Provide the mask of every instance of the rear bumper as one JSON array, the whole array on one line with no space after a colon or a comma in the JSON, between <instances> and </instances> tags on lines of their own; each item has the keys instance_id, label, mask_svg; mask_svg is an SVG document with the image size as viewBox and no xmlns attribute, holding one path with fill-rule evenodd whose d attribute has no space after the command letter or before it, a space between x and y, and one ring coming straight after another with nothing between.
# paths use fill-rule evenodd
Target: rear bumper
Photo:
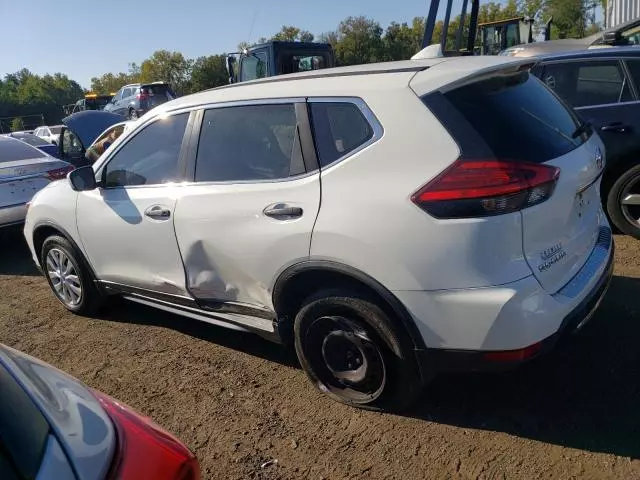
<instances>
[{"instance_id":1,"label":"rear bumper","mask_svg":"<svg viewBox=\"0 0 640 480\"><path fill-rule=\"evenodd\" d=\"M504 361L496 361L486 357L488 351L477 351L438 349L427 349L421 356L421 360L425 368L433 372L458 372L499 371L514 368L533 359L549 352L565 343L571 336L581 330L596 312L609 287L613 275L614 259L614 244L612 240L610 254L606 267L595 285L573 310L564 317L558 329L555 333L535 344L519 350L505 353L519 353L520 359L512 359Z\"/></svg>"},{"instance_id":2,"label":"rear bumper","mask_svg":"<svg viewBox=\"0 0 640 480\"><path fill-rule=\"evenodd\" d=\"M603 225L596 243L589 257L579 272L560 291L553 294L548 294L532 276L510 284L487 288L432 292L394 292L413 316L428 348L420 354L426 371L447 371L501 369L530 359L553 347L562 339L581 328L592 316L606 292L613 274L614 246L610 228Z\"/></svg>"},{"instance_id":3,"label":"rear bumper","mask_svg":"<svg viewBox=\"0 0 640 480\"><path fill-rule=\"evenodd\" d=\"M27 208L26 203L23 204L14 205L6 207L0 207L0 228L15 225L23 224L26 216Z\"/></svg>"}]
</instances>

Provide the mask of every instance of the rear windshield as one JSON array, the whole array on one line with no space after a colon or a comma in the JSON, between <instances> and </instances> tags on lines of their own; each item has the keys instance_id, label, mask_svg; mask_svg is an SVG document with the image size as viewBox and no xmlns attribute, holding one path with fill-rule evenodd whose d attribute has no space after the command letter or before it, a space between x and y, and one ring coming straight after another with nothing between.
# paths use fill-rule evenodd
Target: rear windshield
<instances>
[{"instance_id":1,"label":"rear windshield","mask_svg":"<svg viewBox=\"0 0 640 480\"><path fill-rule=\"evenodd\" d=\"M39 150L16 139L0 139L0 163L31 159L43 158L47 156Z\"/></svg>"},{"instance_id":2,"label":"rear windshield","mask_svg":"<svg viewBox=\"0 0 640 480\"><path fill-rule=\"evenodd\" d=\"M0 364L0 428L0 479L30 479L35 478L38 472L45 449L49 431L48 423L29 397L8 371Z\"/></svg>"},{"instance_id":3,"label":"rear windshield","mask_svg":"<svg viewBox=\"0 0 640 480\"><path fill-rule=\"evenodd\" d=\"M110 100L112 96L99 96L95 98L89 98L85 99L85 108L91 110L102 110Z\"/></svg>"},{"instance_id":4,"label":"rear windshield","mask_svg":"<svg viewBox=\"0 0 640 480\"><path fill-rule=\"evenodd\" d=\"M517 74L496 76L455 89L444 95L480 135L497 158L514 159L532 162L544 162L568 153L583 143L588 135L582 135L572 138L580 122L570 109L563 103L541 82L526 71Z\"/></svg>"},{"instance_id":5,"label":"rear windshield","mask_svg":"<svg viewBox=\"0 0 640 480\"><path fill-rule=\"evenodd\" d=\"M51 132L54 134L59 134L61 131L62 126L53 126L55 127L50 127Z\"/></svg>"},{"instance_id":6,"label":"rear windshield","mask_svg":"<svg viewBox=\"0 0 640 480\"><path fill-rule=\"evenodd\" d=\"M145 93L151 95L156 95L165 96L169 99L175 98L175 95L171 89L168 84L155 84L153 85L145 85L141 87L141 93Z\"/></svg>"},{"instance_id":7,"label":"rear windshield","mask_svg":"<svg viewBox=\"0 0 640 480\"><path fill-rule=\"evenodd\" d=\"M50 145L49 143L37 136L30 134L14 134L13 137L27 143L28 144L34 146L41 146Z\"/></svg>"}]
</instances>

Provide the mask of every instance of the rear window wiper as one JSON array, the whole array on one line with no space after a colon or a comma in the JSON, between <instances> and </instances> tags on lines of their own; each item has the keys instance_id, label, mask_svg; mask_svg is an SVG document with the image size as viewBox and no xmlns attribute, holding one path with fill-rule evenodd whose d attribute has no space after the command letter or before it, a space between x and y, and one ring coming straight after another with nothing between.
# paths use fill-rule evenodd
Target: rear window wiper
<instances>
[{"instance_id":1,"label":"rear window wiper","mask_svg":"<svg viewBox=\"0 0 640 480\"><path fill-rule=\"evenodd\" d=\"M587 133L591 131L592 124L588 121L583 121L576 129L571 135L571 138L574 139L580 136L584 133Z\"/></svg>"}]
</instances>

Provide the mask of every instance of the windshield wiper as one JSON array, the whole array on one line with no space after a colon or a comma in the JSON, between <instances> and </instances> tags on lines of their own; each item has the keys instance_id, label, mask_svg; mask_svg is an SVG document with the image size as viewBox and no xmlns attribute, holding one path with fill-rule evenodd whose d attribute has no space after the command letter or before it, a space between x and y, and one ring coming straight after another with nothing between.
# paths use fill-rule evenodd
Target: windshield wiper
<instances>
[{"instance_id":1,"label":"windshield wiper","mask_svg":"<svg viewBox=\"0 0 640 480\"><path fill-rule=\"evenodd\" d=\"M591 129L592 125L589 121L583 121L576 129L571 135L571 138L574 139L580 136L584 133L588 133Z\"/></svg>"}]
</instances>

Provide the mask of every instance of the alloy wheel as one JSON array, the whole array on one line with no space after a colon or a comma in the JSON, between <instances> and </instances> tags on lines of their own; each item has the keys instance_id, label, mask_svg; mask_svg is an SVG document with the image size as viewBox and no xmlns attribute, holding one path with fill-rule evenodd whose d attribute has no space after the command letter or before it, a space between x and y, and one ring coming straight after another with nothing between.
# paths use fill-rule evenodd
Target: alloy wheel
<instances>
[{"instance_id":1,"label":"alloy wheel","mask_svg":"<svg viewBox=\"0 0 640 480\"><path fill-rule=\"evenodd\" d=\"M625 186L620 197L620 204L621 210L626 220L636 228L640 228L640 175L637 175L629 180L629 181Z\"/></svg>"},{"instance_id":2,"label":"alloy wheel","mask_svg":"<svg viewBox=\"0 0 640 480\"><path fill-rule=\"evenodd\" d=\"M53 248L47 253L46 260L46 270L55 294L64 304L70 307L75 307L81 302L83 293L79 275L78 269L69 256L62 250L58 248Z\"/></svg>"}]
</instances>

